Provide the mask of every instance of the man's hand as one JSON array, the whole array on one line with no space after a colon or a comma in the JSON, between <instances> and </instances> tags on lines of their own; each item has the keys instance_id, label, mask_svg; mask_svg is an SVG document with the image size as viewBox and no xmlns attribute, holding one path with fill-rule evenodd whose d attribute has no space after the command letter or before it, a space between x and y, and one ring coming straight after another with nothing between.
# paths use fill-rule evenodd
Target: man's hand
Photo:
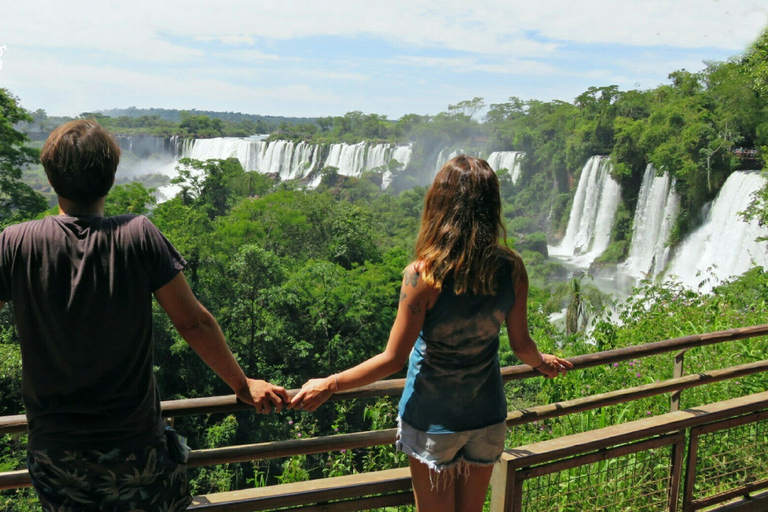
<instances>
[{"instance_id":1,"label":"man's hand","mask_svg":"<svg viewBox=\"0 0 768 512\"><path fill-rule=\"evenodd\" d=\"M289 403L290 399L287 392L283 387L273 385L266 381L247 378L247 385L238 391L236 395L238 399L255 407L257 413L270 413L274 405L275 412L280 412L284 403Z\"/></svg>"}]
</instances>

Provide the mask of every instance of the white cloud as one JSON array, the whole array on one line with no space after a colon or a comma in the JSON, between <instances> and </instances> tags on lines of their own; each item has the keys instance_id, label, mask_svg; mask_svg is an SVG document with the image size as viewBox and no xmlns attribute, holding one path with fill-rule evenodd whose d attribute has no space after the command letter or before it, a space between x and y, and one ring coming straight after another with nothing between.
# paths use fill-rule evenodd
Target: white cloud
<instances>
[{"instance_id":1,"label":"white cloud","mask_svg":"<svg viewBox=\"0 0 768 512\"><path fill-rule=\"evenodd\" d=\"M434 57L403 55L392 60L393 64L417 67L432 67L444 70L449 69L455 72L468 73L480 71L497 74L518 74L532 76L541 76L551 74L560 73L561 71L549 64L532 60L516 59L500 59L490 63L482 62L475 58L469 57Z\"/></svg>"},{"instance_id":2,"label":"white cloud","mask_svg":"<svg viewBox=\"0 0 768 512\"><path fill-rule=\"evenodd\" d=\"M551 40L590 43L620 43L636 45L668 45L684 47L717 47L740 50L768 23L768 5L762 0L625 0L619 5L613 0L524 2L445 0L438 5L431 0L364 2L357 0L337 0L327 3L302 1L256 2L241 0L226 2L162 2L141 0L117 3L89 0L63 4L57 1L28 0L6 4L0 11L0 34L8 43L33 46L97 47L127 55L149 51L167 58L193 58L196 54L183 46L165 41L162 34L202 41L218 41L228 45L249 45L261 39L283 40L314 36L368 36L411 47L437 47L489 54L507 54L530 57L546 55L558 49L555 45L530 38L528 34L537 33Z\"/></svg>"}]
</instances>

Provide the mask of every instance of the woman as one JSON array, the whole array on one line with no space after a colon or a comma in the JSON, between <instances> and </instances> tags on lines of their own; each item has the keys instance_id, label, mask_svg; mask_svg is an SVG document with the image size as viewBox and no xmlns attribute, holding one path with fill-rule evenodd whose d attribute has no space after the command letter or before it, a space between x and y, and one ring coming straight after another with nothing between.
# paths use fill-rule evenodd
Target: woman
<instances>
[{"instance_id":1,"label":"woman","mask_svg":"<svg viewBox=\"0 0 768 512\"><path fill-rule=\"evenodd\" d=\"M355 367L329 377L307 381L288 407L313 411L337 391L369 384L399 371L410 356L408 374L399 407L398 450L408 454L418 511L481 511L494 465L504 449L507 410L498 359L499 333L502 322L506 322L511 347L519 359L550 378L564 373L572 364L555 356L540 353L528 332L527 317L528 278L520 256L499 242L507 236L502 221L498 178L485 160L460 154L441 168L427 194L416 249L416 260L405 268L398 311L385 351Z\"/></svg>"}]
</instances>

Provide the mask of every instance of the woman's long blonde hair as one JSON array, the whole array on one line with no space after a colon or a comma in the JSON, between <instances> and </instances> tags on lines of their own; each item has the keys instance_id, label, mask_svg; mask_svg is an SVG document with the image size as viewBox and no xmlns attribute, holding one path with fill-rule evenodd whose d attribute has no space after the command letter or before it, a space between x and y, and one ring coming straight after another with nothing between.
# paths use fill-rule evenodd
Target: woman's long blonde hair
<instances>
[{"instance_id":1,"label":"woman's long blonde hair","mask_svg":"<svg viewBox=\"0 0 768 512\"><path fill-rule=\"evenodd\" d=\"M426 283L441 288L449 273L454 277L454 291L458 294L471 291L476 294L494 295L498 285L495 276L502 265L512 263L512 280L516 283L522 271L523 265L519 255L506 246L506 232L501 215L501 203L498 178L485 160L465 155L459 155L445 163L438 173L426 195L420 230L416 245L416 260L420 262L420 268Z\"/></svg>"}]
</instances>

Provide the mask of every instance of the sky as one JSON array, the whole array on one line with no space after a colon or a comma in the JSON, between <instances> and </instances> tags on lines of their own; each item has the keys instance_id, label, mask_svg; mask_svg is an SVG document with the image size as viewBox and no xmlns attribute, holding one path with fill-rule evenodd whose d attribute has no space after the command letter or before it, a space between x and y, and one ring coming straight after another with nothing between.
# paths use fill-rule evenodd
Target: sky
<instances>
[{"instance_id":1,"label":"sky","mask_svg":"<svg viewBox=\"0 0 768 512\"><path fill-rule=\"evenodd\" d=\"M381 114L392 120L409 113L434 115L463 100L482 97L487 105L505 102L510 98L571 101L592 86L618 85L621 90L650 89L667 82L667 74L678 69L703 70L705 61L721 61L741 54L768 25L768 1L764 0L483 0L296 1L232 0L205 1L83 0L72 1L4 0L0 5L0 87L10 90L27 110L45 109L49 115L76 116L83 112L130 106L243 112L251 114L308 117L339 115L352 111Z\"/></svg>"}]
</instances>

